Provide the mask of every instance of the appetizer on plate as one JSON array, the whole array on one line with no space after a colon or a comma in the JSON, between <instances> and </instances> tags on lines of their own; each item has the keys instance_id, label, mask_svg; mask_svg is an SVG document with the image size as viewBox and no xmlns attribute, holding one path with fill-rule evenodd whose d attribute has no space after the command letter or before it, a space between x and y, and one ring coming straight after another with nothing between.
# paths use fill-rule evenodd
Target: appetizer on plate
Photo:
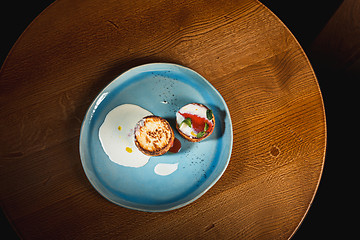
<instances>
[{"instance_id":1,"label":"appetizer on plate","mask_svg":"<svg viewBox=\"0 0 360 240\"><path fill-rule=\"evenodd\" d=\"M158 116L152 116L148 116L141 119L136 125L134 131L134 136L135 144L140 151L146 155L151 156L159 156L164 154L169 151L173 144L174 140L174 133L168 121Z\"/></svg>"},{"instance_id":2,"label":"appetizer on plate","mask_svg":"<svg viewBox=\"0 0 360 240\"><path fill-rule=\"evenodd\" d=\"M182 136L189 141L194 142L198 142L203 140L212 134L215 126L215 118L213 113L211 109L202 104L198 103L191 103L182 107L176 114L176 128L181 135Z\"/></svg>"}]
</instances>

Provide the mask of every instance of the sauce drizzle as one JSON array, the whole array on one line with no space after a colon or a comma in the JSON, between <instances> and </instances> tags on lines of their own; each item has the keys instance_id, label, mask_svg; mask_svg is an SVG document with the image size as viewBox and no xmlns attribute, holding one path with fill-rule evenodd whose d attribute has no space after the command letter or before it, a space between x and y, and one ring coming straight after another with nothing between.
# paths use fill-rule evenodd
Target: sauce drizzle
<instances>
[{"instance_id":1,"label":"sauce drizzle","mask_svg":"<svg viewBox=\"0 0 360 240\"><path fill-rule=\"evenodd\" d=\"M176 138L175 138L172 146L169 150L169 152L176 153L178 153L180 151L181 147L181 142Z\"/></svg>"}]
</instances>

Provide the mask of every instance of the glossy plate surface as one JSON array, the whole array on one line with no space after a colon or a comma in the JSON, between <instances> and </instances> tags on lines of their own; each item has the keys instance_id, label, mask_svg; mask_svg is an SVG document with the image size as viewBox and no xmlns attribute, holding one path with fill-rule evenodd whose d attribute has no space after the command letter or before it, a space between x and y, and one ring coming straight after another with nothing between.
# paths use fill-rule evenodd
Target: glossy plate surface
<instances>
[{"instance_id":1,"label":"glossy plate surface","mask_svg":"<svg viewBox=\"0 0 360 240\"><path fill-rule=\"evenodd\" d=\"M217 90L206 80L193 70L179 65L164 63L153 63L132 68L119 76L100 92L87 111L82 125L80 137L80 154L83 167L88 179L97 191L108 200L123 207L144 211L166 211L178 208L188 204L198 198L214 185L224 172L229 162L231 154L233 141L232 123L227 105ZM121 166L111 161L102 148L99 138L99 129L107 114L113 109L121 104L134 104L168 120L175 132L175 137L180 140L182 147L179 153L167 153L158 157L151 157L146 165L138 168ZM202 103L212 109L216 120L216 124L213 134L205 140L198 143L189 142L180 136L175 127L175 114L183 106L192 102ZM160 163L178 164L177 170L166 176L159 175L154 171L155 166Z\"/></svg>"}]
</instances>

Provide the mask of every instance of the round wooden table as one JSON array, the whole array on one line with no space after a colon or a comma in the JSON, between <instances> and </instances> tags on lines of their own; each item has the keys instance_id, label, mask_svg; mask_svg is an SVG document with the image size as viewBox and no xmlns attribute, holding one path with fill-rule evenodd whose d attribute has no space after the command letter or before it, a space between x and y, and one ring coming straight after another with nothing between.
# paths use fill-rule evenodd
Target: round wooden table
<instances>
[{"instance_id":1,"label":"round wooden table","mask_svg":"<svg viewBox=\"0 0 360 240\"><path fill-rule=\"evenodd\" d=\"M322 174L326 144L326 127L323 101L315 75L303 50L290 32L272 12L256 0L230 1L107 1L58 0L38 16L25 31L14 45L1 69L0 81L1 101L1 207L20 236L26 239L93 239L97 238L112 239L286 239L291 237L299 226L311 205ZM84 174L79 155L79 132L85 112L99 91L117 76L131 67L151 62L167 62L180 64L193 69L205 77L221 94L229 107L233 125L234 144L230 162L223 176L211 189L195 202L176 210L160 213L149 213L126 209L109 202L94 189Z\"/></svg>"}]
</instances>

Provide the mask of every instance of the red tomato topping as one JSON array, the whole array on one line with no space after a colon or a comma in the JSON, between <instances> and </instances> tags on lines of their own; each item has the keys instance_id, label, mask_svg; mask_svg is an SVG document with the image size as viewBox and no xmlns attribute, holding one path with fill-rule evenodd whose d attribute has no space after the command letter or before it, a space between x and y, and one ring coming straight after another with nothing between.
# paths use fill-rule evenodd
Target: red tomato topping
<instances>
[{"instance_id":1,"label":"red tomato topping","mask_svg":"<svg viewBox=\"0 0 360 240\"><path fill-rule=\"evenodd\" d=\"M193 114L187 113L180 113L185 119L188 118L190 118L191 119L192 127L197 133L204 131L205 125L205 121L208 125L208 128L206 132L210 132L213 126L213 125L212 121L209 120Z\"/></svg>"}]
</instances>

